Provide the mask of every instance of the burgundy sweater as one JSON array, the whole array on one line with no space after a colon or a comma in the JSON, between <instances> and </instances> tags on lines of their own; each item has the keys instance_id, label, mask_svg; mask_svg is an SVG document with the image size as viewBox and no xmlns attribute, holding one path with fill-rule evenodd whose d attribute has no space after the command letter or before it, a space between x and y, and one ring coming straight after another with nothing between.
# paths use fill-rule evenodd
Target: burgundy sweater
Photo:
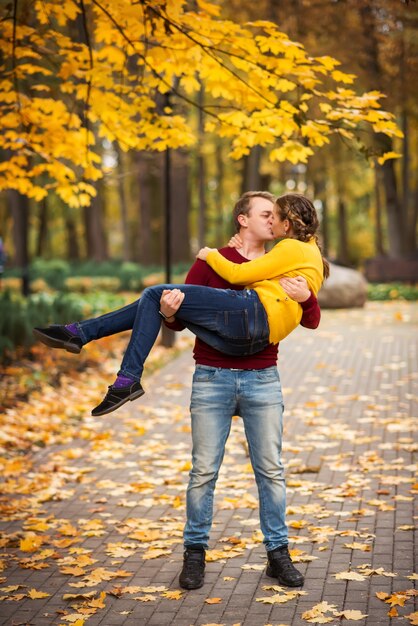
<instances>
[{"instance_id":1,"label":"burgundy sweater","mask_svg":"<svg viewBox=\"0 0 418 626\"><path fill-rule=\"evenodd\" d=\"M278 344L269 344L264 350L249 356L235 356L227 355L211 347L196 337L193 355L197 364L230 369L238 368L243 369L263 369L277 364L278 350ZM196 260L186 276L186 284L191 284L228 289L242 290L243 286L232 285L222 278L204 261ZM301 304L303 311L301 322L302 326L313 329L319 325L320 317L320 310L317 299L312 293L310 298ZM249 262L235 248L225 247L218 250L224 257L235 263ZM171 323L165 323L168 327L174 330L181 330L185 329L179 319Z\"/></svg>"}]
</instances>

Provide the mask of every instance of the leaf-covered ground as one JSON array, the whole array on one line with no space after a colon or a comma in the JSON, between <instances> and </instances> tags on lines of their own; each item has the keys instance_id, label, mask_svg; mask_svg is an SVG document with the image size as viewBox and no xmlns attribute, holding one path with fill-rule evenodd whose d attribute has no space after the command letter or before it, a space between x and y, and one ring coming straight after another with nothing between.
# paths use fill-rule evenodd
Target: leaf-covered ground
<instances>
[{"instance_id":1,"label":"leaf-covered ground","mask_svg":"<svg viewBox=\"0 0 418 626\"><path fill-rule=\"evenodd\" d=\"M100 340L77 356L37 347L31 361L19 361L2 372L0 390L3 403L0 439L1 486L0 623L45 625L146 624L152 625L301 626L308 623L417 624L414 553L416 478L418 372L417 345L418 312L416 303L371 303L363 310L324 312L319 331L298 330L281 345L279 366L285 397L285 456L288 490L288 515L291 555L307 578L303 589L282 588L265 576L265 553L259 528L257 495L240 418L235 418L218 487L205 586L197 591L183 592L176 581L182 561L182 532L185 516L185 491L190 463L190 436L188 402L193 364L188 337L179 344L188 349L160 369L171 355L164 348L156 348L144 382L146 396L100 421L89 414L112 380L126 338Z\"/></svg>"}]
</instances>

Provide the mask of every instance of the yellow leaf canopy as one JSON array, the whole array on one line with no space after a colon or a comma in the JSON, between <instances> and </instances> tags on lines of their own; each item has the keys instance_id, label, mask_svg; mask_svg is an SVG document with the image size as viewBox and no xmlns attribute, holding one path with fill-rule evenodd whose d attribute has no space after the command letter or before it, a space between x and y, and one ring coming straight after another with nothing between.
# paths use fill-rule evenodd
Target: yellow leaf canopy
<instances>
[{"instance_id":1,"label":"yellow leaf canopy","mask_svg":"<svg viewBox=\"0 0 418 626\"><path fill-rule=\"evenodd\" d=\"M207 0L191 3L184 0L85 0L81 3L70 0L42 0L23 7L23 3L8 3L0 11L0 147L4 157L0 172L0 189L15 189L40 201L52 189L70 206L86 206L95 192L93 183L104 174L99 145L104 139L118 143L122 150L164 150L169 147L191 146L196 140L191 108L201 106L207 121L206 130L231 140L231 158L240 158L256 145L268 147L271 160L304 162L335 133L353 138L359 128L391 136L400 134L391 114L381 110L378 91L361 94L340 85L353 84L356 77L336 69L340 62L328 56L312 58L301 44L292 41L271 22L262 21L238 24L220 17L220 6ZM198 104L201 88L205 94L203 106Z\"/></svg>"}]
</instances>

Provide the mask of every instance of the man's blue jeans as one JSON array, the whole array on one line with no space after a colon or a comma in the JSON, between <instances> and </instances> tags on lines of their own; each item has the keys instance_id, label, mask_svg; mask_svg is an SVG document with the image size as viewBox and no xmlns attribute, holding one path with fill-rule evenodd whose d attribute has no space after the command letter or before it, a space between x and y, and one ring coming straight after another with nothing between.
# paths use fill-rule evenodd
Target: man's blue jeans
<instances>
[{"instance_id":1,"label":"man's blue jeans","mask_svg":"<svg viewBox=\"0 0 418 626\"><path fill-rule=\"evenodd\" d=\"M184 546L199 544L207 548L212 521L214 492L219 470L224 456L225 445L230 432L232 416L240 415L243 421L259 495L260 521L266 549L273 550L288 543L287 527L285 521L286 499L284 470L281 458L283 401L279 376L276 366L258 370L234 370L197 365L194 374L191 401L192 437L193 442L192 465L187 493L187 520L184 531Z\"/></svg>"},{"instance_id":2,"label":"man's blue jeans","mask_svg":"<svg viewBox=\"0 0 418 626\"><path fill-rule=\"evenodd\" d=\"M254 290L239 291L194 285L159 285L144 290L140 299L125 307L98 317L77 324L83 343L127 330L132 329L131 337L120 368L119 374L140 380L146 359L157 338L161 324L161 318L159 314L160 300L163 290L177 288L186 294L176 317L197 336L211 346L227 354L238 355L254 354L267 346L269 342L269 330L267 316L257 294Z\"/></svg>"}]
</instances>

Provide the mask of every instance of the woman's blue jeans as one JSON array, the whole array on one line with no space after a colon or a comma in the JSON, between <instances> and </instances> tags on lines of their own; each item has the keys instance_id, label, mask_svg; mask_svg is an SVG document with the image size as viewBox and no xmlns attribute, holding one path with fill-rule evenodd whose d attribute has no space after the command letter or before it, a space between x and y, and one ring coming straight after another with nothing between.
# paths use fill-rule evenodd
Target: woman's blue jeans
<instances>
[{"instance_id":1,"label":"woman's blue jeans","mask_svg":"<svg viewBox=\"0 0 418 626\"><path fill-rule=\"evenodd\" d=\"M161 296L164 289L178 288L184 293L185 297L176 317L199 338L219 351L236 356L253 354L265 348L269 342L269 330L267 316L257 294L254 290L239 291L194 285L159 285L144 290L140 299L125 307L98 317L80 322L77 325L83 343L131 329L132 333L118 373L134 379L141 379L145 361L158 336L162 319L159 313Z\"/></svg>"}]
</instances>

